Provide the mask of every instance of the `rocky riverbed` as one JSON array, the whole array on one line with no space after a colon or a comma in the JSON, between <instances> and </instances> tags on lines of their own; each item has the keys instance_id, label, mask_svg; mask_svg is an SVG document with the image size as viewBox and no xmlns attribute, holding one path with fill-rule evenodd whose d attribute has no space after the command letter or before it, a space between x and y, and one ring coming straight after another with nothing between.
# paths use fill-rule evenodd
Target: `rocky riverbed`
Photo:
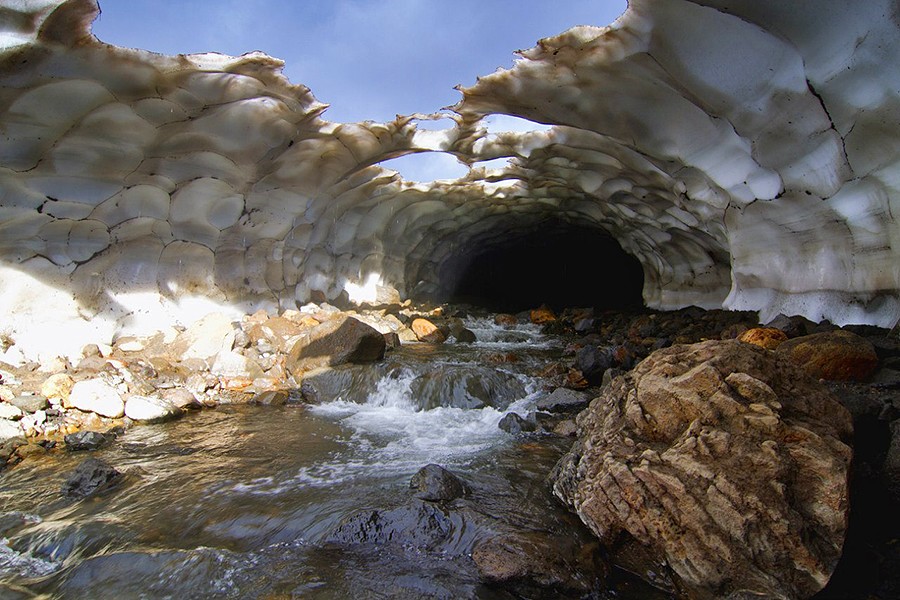
<instances>
[{"instance_id":1,"label":"rocky riverbed","mask_svg":"<svg viewBox=\"0 0 900 600\"><path fill-rule=\"evenodd\" d=\"M667 313L537 309L516 315L488 314L466 307L394 305L354 311L312 304L276 315L260 312L237 319L213 313L187 329L171 328L143 338L121 337L109 346L87 345L80 360L0 366L0 456L5 462L0 523L0 589L12 596L121 597L149 593L236 597L340 597L370 590L407 597L718 597L754 593L782 597L892 597L898 590L897 512L900 482L900 342L895 332L871 327L838 327L787 316L761 327L752 313L687 309ZM6 339L3 357L16 358L15 340Z\"/></svg>"}]
</instances>

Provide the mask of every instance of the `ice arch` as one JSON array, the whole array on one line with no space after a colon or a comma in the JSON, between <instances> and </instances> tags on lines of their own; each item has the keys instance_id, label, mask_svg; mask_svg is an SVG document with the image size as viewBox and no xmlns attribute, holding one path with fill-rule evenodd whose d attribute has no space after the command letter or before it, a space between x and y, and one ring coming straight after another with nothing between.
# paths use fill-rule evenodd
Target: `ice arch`
<instances>
[{"instance_id":1,"label":"ice arch","mask_svg":"<svg viewBox=\"0 0 900 600\"><path fill-rule=\"evenodd\" d=\"M900 315L900 233L895 218L900 200L900 18L895 0L847 3L840 0L633 0L625 14L608 28L576 27L523 52L512 69L489 74L463 92L448 129L421 128L416 123L448 114L403 116L390 123L330 123L309 89L283 79L278 60L255 52L236 58L212 54L170 57L104 45L89 33L98 8L94 0L18 0L3 2L0 38L0 280L5 331L57 333L60 323L100 336L165 320L185 320L213 307L291 306L318 297L401 298L440 291L452 273L455 250L495 235L519 236L547 218L603 231L640 262L644 275L643 300L652 307L672 308L691 304L804 314L809 317L892 325ZM423 151L449 153L473 168L456 181L414 184L377 165L387 159ZM489 132L484 118L503 114L550 126L527 131Z\"/></svg>"}]
</instances>

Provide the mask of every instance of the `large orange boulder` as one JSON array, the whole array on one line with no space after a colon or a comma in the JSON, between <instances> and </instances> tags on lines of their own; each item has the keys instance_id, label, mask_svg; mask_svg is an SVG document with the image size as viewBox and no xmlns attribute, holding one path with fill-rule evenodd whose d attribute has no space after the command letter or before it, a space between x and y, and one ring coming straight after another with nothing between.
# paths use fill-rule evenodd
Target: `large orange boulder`
<instances>
[{"instance_id":1,"label":"large orange boulder","mask_svg":"<svg viewBox=\"0 0 900 600\"><path fill-rule=\"evenodd\" d=\"M779 345L776 351L801 367L812 376L820 379L842 381L866 381L878 367L878 359L874 346L866 339L849 331L837 330L794 338Z\"/></svg>"},{"instance_id":2,"label":"large orange boulder","mask_svg":"<svg viewBox=\"0 0 900 600\"><path fill-rule=\"evenodd\" d=\"M427 319L421 318L415 318L412 322L410 327L415 334L417 339L422 342L434 343L439 344L446 341L446 335L439 327Z\"/></svg>"}]
</instances>

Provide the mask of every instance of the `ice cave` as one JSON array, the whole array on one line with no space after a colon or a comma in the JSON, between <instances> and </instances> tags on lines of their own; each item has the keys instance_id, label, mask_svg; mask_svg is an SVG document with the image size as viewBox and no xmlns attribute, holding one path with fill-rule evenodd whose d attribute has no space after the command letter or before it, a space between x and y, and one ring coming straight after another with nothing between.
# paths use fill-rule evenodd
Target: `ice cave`
<instances>
[{"instance_id":1,"label":"ice cave","mask_svg":"<svg viewBox=\"0 0 900 600\"><path fill-rule=\"evenodd\" d=\"M401 116L392 122L334 123L310 89L281 75L282 61L259 53L166 56L105 44L90 32L99 10L96 0L9 0L0 11L0 308L16 318L1 325L36 357L64 326L78 350L88 338L103 339L167 322L187 323L212 310L292 307L312 299L378 302L471 296L481 256L510 261L504 271L540 282L565 267L576 281L628 289L636 279L643 304L664 310L692 305L758 311L764 320L784 312L814 319L893 326L900 317L900 231L894 216L900 202L900 8L895 0L631 0L626 13L607 27L578 26L525 50L512 68L483 75L449 111ZM446 152L471 168L459 179L425 184L406 181L382 162L419 152ZM546 247L552 263L531 268L514 265L517 245L528 242L548 224L556 238L585 242L576 253L596 255L578 267ZM500 113L535 122L534 131L488 133L483 119ZM443 117L445 129L418 126ZM636 302L630 291L610 303Z\"/></svg>"}]
</instances>

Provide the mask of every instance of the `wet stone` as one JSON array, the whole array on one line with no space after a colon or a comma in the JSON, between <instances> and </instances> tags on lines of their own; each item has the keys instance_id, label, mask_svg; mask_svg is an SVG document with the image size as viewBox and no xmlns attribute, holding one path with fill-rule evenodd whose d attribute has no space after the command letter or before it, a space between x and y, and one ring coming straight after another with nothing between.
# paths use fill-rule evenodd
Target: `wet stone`
<instances>
[{"instance_id":1,"label":"wet stone","mask_svg":"<svg viewBox=\"0 0 900 600\"><path fill-rule=\"evenodd\" d=\"M598 560L597 543L584 547L572 538L540 532L523 532L496 536L483 540L475 546L471 556L480 574L488 581L521 590L525 597L534 597L529 592L535 585L545 589L553 589L561 593L553 597L573 597L563 592L576 592L578 597L596 587L606 576L606 567Z\"/></svg>"},{"instance_id":2,"label":"wet stone","mask_svg":"<svg viewBox=\"0 0 900 600\"><path fill-rule=\"evenodd\" d=\"M395 332L389 332L382 334L385 340L386 348L390 350L396 349L401 347L401 339L399 335Z\"/></svg>"},{"instance_id":3,"label":"wet stone","mask_svg":"<svg viewBox=\"0 0 900 600\"><path fill-rule=\"evenodd\" d=\"M286 390L268 390L256 394L250 401L253 404L271 406L281 406L287 404L291 400L289 392Z\"/></svg>"},{"instance_id":4,"label":"wet stone","mask_svg":"<svg viewBox=\"0 0 900 600\"><path fill-rule=\"evenodd\" d=\"M463 328L453 333L455 338L458 343L474 343L478 340L476 336L470 329Z\"/></svg>"},{"instance_id":5,"label":"wet stone","mask_svg":"<svg viewBox=\"0 0 900 600\"><path fill-rule=\"evenodd\" d=\"M414 496L420 499L430 501L446 501L455 499L465 495L466 487L458 477L450 471L436 464L429 464L418 471L412 478L410 482L410 488L416 490Z\"/></svg>"},{"instance_id":6,"label":"wet stone","mask_svg":"<svg viewBox=\"0 0 900 600\"><path fill-rule=\"evenodd\" d=\"M373 328L352 317L344 317L331 320L308 331L294 344L286 360L286 368L295 375L315 368L352 363L356 364L373 362L383 359L385 351L385 341L383 335Z\"/></svg>"},{"instance_id":7,"label":"wet stone","mask_svg":"<svg viewBox=\"0 0 900 600\"><path fill-rule=\"evenodd\" d=\"M444 342L447 336L439 327L427 319L421 318L417 318L412 321L411 328L415 334L418 340L422 342L439 344Z\"/></svg>"},{"instance_id":8,"label":"wet stone","mask_svg":"<svg viewBox=\"0 0 900 600\"><path fill-rule=\"evenodd\" d=\"M527 432L534 432L537 428L537 423L531 420L526 419L515 413L509 413L502 418L498 424L498 428L511 434L517 434Z\"/></svg>"},{"instance_id":9,"label":"wet stone","mask_svg":"<svg viewBox=\"0 0 900 600\"><path fill-rule=\"evenodd\" d=\"M566 388L557 388L548 396L537 401L536 406L537 410L545 410L557 412L564 412L580 410L587 406L591 399L590 394Z\"/></svg>"},{"instance_id":10,"label":"wet stone","mask_svg":"<svg viewBox=\"0 0 900 600\"><path fill-rule=\"evenodd\" d=\"M78 465L74 471L64 483L61 489L63 495L70 498L83 498L99 492L112 486L121 478L122 474L106 462L92 457L87 459Z\"/></svg>"},{"instance_id":11,"label":"wet stone","mask_svg":"<svg viewBox=\"0 0 900 600\"><path fill-rule=\"evenodd\" d=\"M91 451L96 450L109 443L110 438L104 434L93 431L81 431L69 434L63 438L68 451Z\"/></svg>"},{"instance_id":12,"label":"wet stone","mask_svg":"<svg viewBox=\"0 0 900 600\"><path fill-rule=\"evenodd\" d=\"M589 344L577 352L576 359L576 367L591 384L599 384L602 380L604 372L608 369L616 366L616 361L612 350L607 348L599 348Z\"/></svg>"},{"instance_id":13,"label":"wet stone","mask_svg":"<svg viewBox=\"0 0 900 600\"><path fill-rule=\"evenodd\" d=\"M462 528L459 516L444 510L441 505L414 500L410 505L388 510L372 510L355 513L345 520L328 538L329 542L345 544L381 544L394 543L408 547L434 551L449 542L455 533Z\"/></svg>"}]
</instances>

